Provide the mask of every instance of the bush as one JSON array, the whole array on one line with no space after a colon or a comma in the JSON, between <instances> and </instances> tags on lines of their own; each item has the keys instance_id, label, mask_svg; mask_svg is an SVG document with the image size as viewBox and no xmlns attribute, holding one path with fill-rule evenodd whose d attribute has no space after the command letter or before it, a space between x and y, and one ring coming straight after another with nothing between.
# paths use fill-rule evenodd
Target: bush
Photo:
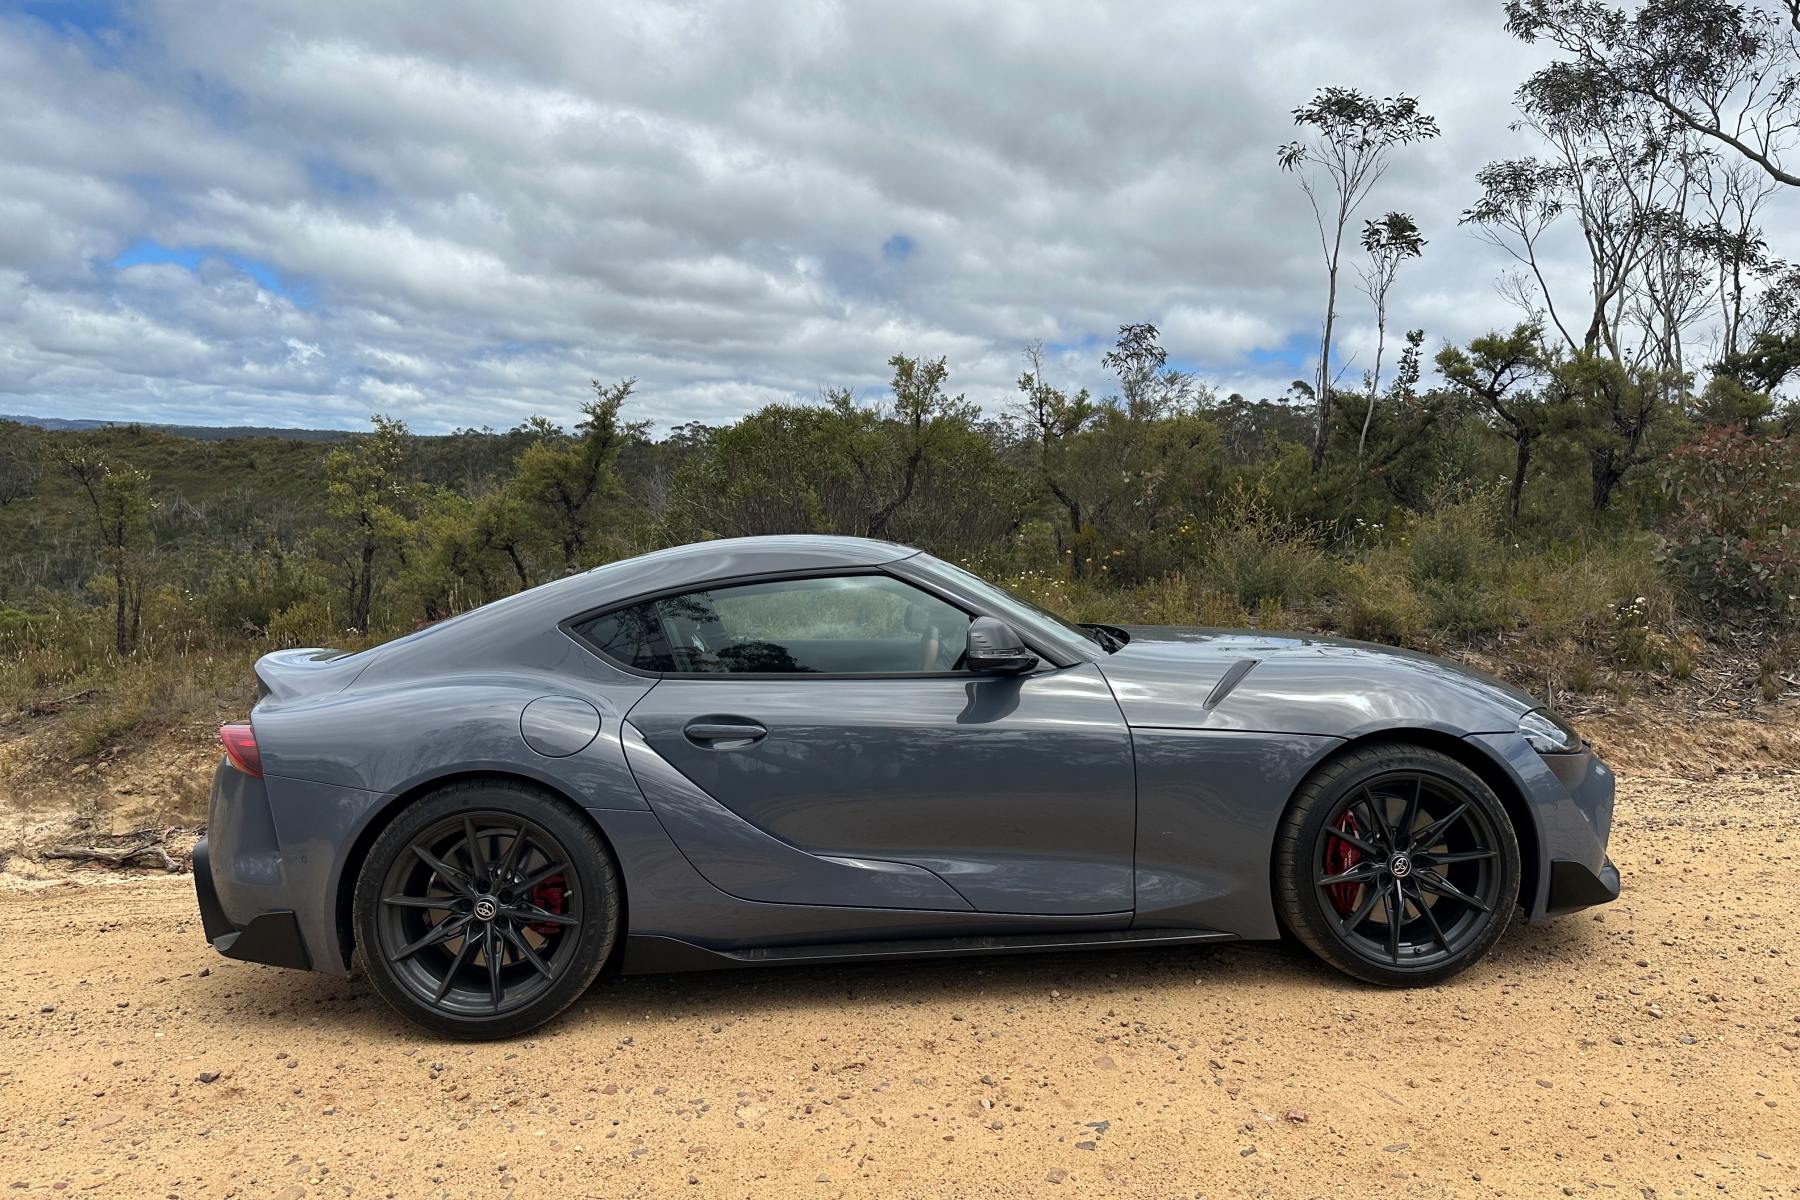
<instances>
[{"instance_id":1,"label":"bush","mask_svg":"<svg viewBox=\"0 0 1800 1200\"><path fill-rule=\"evenodd\" d=\"M1344 632L1358 639L1395 644L1413 642L1429 622L1429 608L1404 572L1395 570L1390 557L1386 562L1367 562L1355 564L1347 569L1343 621Z\"/></svg>"},{"instance_id":2,"label":"bush","mask_svg":"<svg viewBox=\"0 0 1800 1200\"><path fill-rule=\"evenodd\" d=\"M1309 526L1292 524L1278 518L1267 505L1254 498L1243 505L1239 514L1219 529L1200 559L1207 585L1230 594L1247 610L1272 600L1286 607L1316 602L1337 591L1337 567L1317 530Z\"/></svg>"},{"instance_id":3,"label":"bush","mask_svg":"<svg viewBox=\"0 0 1800 1200\"><path fill-rule=\"evenodd\" d=\"M1505 589L1507 545L1501 538L1501 501L1497 492L1474 491L1450 497L1410 523L1404 540L1406 573L1425 605L1430 626L1457 637L1491 633L1516 625L1516 615Z\"/></svg>"},{"instance_id":4,"label":"bush","mask_svg":"<svg viewBox=\"0 0 1800 1200\"><path fill-rule=\"evenodd\" d=\"M1707 605L1720 609L1757 613L1789 622L1800 612L1800 438L1761 437L1727 429L1713 429L1674 452L1664 480L1676 504L1667 524L1664 559L1672 576Z\"/></svg>"}]
</instances>

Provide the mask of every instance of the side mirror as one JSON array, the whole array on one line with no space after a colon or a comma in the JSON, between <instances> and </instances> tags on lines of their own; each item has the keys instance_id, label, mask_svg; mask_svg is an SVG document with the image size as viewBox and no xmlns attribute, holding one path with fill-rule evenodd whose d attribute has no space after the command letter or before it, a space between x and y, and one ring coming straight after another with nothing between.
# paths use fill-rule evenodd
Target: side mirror
<instances>
[{"instance_id":1,"label":"side mirror","mask_svg":"<svg viewBox=\"0 0 1800 1200\"><path fill-rule=\"evenodd\" d=\"M1026 672L1038 665L1039 660L1024 644L1015 630L1006 622L992 617L982 616L974 619L970 624L967 637L966 666L971 671L1004 675L1014 675Z\"/></svg>"}]
</instances>

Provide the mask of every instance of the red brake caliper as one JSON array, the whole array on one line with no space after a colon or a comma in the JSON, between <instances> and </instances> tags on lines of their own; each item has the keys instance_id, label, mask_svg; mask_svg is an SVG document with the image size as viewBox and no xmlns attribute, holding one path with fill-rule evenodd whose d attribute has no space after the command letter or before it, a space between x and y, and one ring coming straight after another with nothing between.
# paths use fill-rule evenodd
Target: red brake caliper
<instances>
[{"instance_id":1,"label":"red brake caliper","mask_svg":"<svg viewBox=\"0 0 1800 1200\"><path fill-rule=\"evenodd\" d=\"M1325 848L1325 870L1328 875L1337 875L1349 870L1362 860L1361 852L1353 845L1341 838L1332 837ZM1360 884L1347 882L1329 885L1327 891L1331 901L1340 914L1348 915L1353 909ZM1337 828L1352 836L1360 837L1360 830L1353 815L1347 810L1336 823Z\"/></svg>"},{"instance_id":2,"label":"red brake caliper","mask_svg":"<svg viewBox=\"0 0 1800 1200\"><path fill-rule=\"evenodd\" d=\"M547 912L559 915L564 914L565 892L564 876L558 875L534 886L530 894L531 903ZM554 923L540 922L528 927L533 931L547 937L559 933L563 927Z\"/></svg>"}]
</instances>

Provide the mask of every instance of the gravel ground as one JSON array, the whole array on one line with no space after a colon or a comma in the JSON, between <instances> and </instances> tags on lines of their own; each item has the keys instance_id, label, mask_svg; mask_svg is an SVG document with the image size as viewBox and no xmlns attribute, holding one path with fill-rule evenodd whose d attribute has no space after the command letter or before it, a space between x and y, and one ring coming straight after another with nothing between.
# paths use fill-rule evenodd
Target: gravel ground
<instances>
[{"instance_id":1,"label":"gravel ground","mask_svg":"<svg viewBox=\"0 0 1800 1200\"><path fill-rule=\"evenodd\" d=\"M1280 947L1248 946L607 980L537 1039L475 1046L432 1040L390 1015L363 984L226 961L204 946L187 876L18 884L0 894L0 1030L0 1193L163 1197L766 1196L1202 1195L1607 1196L1800 1195L1800 771L1768 771L1703 780L1628 774L1613 843L1628 889L1618 904L1540 927L1515 927L1486 963L1435 991L1383 992L1333 977Z\"/></svg>"}]
</instances>

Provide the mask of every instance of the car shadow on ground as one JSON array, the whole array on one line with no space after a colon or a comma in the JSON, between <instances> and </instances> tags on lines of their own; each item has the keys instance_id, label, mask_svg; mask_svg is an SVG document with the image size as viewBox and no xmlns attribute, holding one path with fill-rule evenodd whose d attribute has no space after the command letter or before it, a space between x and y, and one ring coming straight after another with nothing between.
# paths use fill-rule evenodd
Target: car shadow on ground
<instances>
[{"instance_id":1,"label":"car shadow on ground","mask_svg":"<svg viewBox=\"0 0 1800 1200\"><path fill-rule=\"evenodd\" d=\"M646 1017L716 1023L752 1013L797 1015L932 1004L967 1007L969 1012L1058 998L1109 996L1131 1001L1153 990L1202 988L1235 994L1247 989L1282 987L1315 990L1326 1005L1345 995L1392 995L1388 989L1360 983L1323 966L1301 949L1279 942L1195 946L743 969L624 977L606 975L557 1022L567 1032L625 1031ZM344 978L234 963L217 968L207 980L190 980L192 1009L244 1026L261 1023L276 1031L323 1027L394 1042L437 1041L389 1010L360 975ZM1515 924L1486 960L1442 987L1481 986L1545 976L1545 986L1563 986L1570 969L1589 967L1604 954L1604 938L1592 920L1578 916L1540 925Z\"/></svg>"}]
</instances>

